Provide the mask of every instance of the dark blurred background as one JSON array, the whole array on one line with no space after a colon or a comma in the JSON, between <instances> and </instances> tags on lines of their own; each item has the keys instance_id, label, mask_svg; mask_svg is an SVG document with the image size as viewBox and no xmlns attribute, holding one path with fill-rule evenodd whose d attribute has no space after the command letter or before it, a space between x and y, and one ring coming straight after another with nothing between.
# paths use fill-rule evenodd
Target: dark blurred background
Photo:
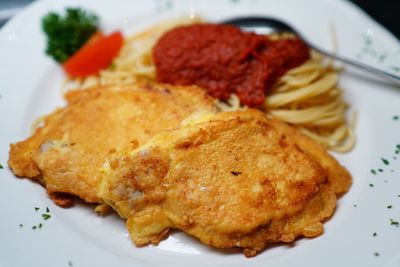
<instances>
[{"instance_id":1,"label":"dark blurred background","mask_svg":"<svg viewBox=\"0 0 400 267\"><path fill-rule=\"evenodd\" d=\"M388 29L400 40L400 0L350 0L361 8L372 17L383 25ZM3 25L7 18L18 12L24 6L34 0L0 0L0 28L2 24Z\"/></svg>"},{"instance_id":2,"label":"dark blurred background","mask_svg":"<svg viewBox=\"0 0 400 267\"><path fill-rule=\"evenodd\" d=\"M377 21L379 22L389 30L400 40L400 0L350 0L363 9L367 13Z\"/></svg>"}]
</instances>

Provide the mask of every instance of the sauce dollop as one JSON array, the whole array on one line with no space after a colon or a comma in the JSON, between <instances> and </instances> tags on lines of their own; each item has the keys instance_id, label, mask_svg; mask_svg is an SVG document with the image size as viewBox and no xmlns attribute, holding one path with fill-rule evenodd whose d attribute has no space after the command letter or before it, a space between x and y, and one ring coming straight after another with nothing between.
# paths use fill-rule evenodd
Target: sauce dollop
<instances>
[{"instance_id":1,"label":"sauce dollop","mask_svg":"<svg viewBox=\"0 0 400 267\"><path fill-rule=\"evenodd\" d=\"M205 89L213 97L225 100L233 93L237 94L242 104L250 106L259 106L265 101L265 95L281 76L290 69L303 64L310 56L309 49L304 42L297 38L273 40L267 36L243 32L238 28L233 26L220 24L198 24L179 27L168 32L161 37L153 49L153 56L157 72L157 81L178 85L197 85Z\"/></svg>"}]
</instances>

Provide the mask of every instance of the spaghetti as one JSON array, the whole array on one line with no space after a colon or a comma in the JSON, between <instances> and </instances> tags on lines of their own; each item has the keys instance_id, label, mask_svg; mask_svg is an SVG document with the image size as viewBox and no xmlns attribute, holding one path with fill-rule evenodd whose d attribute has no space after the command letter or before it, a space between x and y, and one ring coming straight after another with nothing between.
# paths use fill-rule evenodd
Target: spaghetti
<instances>
[{"instance_id":1,"label":"spaghetti","mask_svg":"<svg viewBox=\"0 0 400 267\"><path fill-rule=\"evenodd\" d=\"M312 50L310 59L298 67L292 69L279 79L265 99L264 103L261 108L269 117L273 117L299 127L304 133L327 148L339 152L348 152L355 146L355 136L353 131L355 124L355 115L350 125L346 119L347 104L343 101L342 92L338 85L338 77L340 69L333 66L332 62ZM131 83L141 81L156 81L156 71L152 56L152 48L160 37L169 30L175 27L200 22L199 18L192 19L183 18L154 26L144 32L128 37L119 55L114 61L111 67L100 72L98 76L91 76L81 80L74 80L74 87L78 86L85 88L99 85ZM237 96L233 95L225 102L217 101L222 110L229 111L237 110L245 107L241 106ZM286 35L280 38L287 38Z\"/></svg>"},{"instance_id":2,"label":"spaghetti","mask_svg":"<svg viewBox=\"0 0 400 267\"><path fill-rule=\"evenodd\" d=\"M199 17L186 17L166 22L156 25L144 31L126 38L120 53L113 63L108 69L100 71L99 76L90 76L83 79L77 79L71 83L66 84L70 88L76 87L87 88L99 85L120 84L125 84L142 81L154 81L156 76L156 72L152 57L152 49L155 44L162 35L169 30L179 26L197 23L201 21Z\"/></svg>"},{"instance_id":3,"label":"spaghetti","mask_svg":"<svg viewBox=\"0 0 400 267\"><path fill-rule=\"evenodd\" d=\"M305 134L326 147L339 152L346 152L351 150L355 144L355 138L353 130L355 125L355 115L350 126L346 119L346 112L347 106L342 97L342 91L338 86L338 74L339 70L326 62L322 56L312 51L312 56L310 60L304 64L287 72L273 88L271 93L266 99L263 106L263 110L270 116L300 127Z\"/></svg>"}]
</instances>

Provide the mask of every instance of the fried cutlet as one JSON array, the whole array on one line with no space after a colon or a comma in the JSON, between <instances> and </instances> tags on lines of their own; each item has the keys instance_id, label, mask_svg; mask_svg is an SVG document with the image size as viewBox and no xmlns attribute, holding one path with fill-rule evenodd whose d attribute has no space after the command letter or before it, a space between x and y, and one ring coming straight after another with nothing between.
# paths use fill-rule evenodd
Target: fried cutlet
<instances>
[{"instance_id":1,"label":"fried cutlet","mask_svg":"<svg viewBox=\"0 0 400 267\"><path fill-rule=\"evenodd\" d=\"M316 160L323 168L327 173L328 183L335 193L339 196L343 193L347 192L351 185L351 176L347 169L341 166L337 160L327 152L326 148L308 137L296 128L276 119L272 119L273 125L285 133L285 135L298 145L300 149L301 149ZM241 117L246 117L253 118L257 117L261 119L265 115L253 109L252 109L240 114ZM222 114L223 117L231 116L235 116L235 113ZM219 114L213 117L218 118Z\"/></svg>"},{"instance_id":2,"label":"fried cutlet","mask_svg":"<svg viewBox=\"0 0 400 267\"><path fill-rule=\"evenodd\" d=\"M305 141L300 145L296 140L303 136L295 129L280 125L275 121L266 119L261 112L253 110L221 113L210 117L208 121L197 123L191 122L181 128L158 134L143 146L129 153L113 155L103 167L103 177L99 187L99 196L115 209L120 216L127 219L127 227L133 241L139 246L151 243L157 243L168 234L169 229L180 229L198 238L204 243L219 248L242 247L246 256L253 256L270 242L291 242L299 235L312 237L322 233L322 222L332 214L335 207L336 197L330 181L339 181L350 180L349 174L341 180L331 174L309 151ZM338 163L327 154L320 154L328 164ZM344 168L337 164L337 168Z\"/></svg>"},{"instance_id":3,"label":"fried cutlet","mask_svg":"<svg viewBox=\"0 0 400 267\"><path fill-rule=\"evenodd\" d=\"M344 168L328 153L324 147L314 141L303 134L295 128L275 119L274 124L283 131L288 133L291 138L295 139L299 147L311 156L314 157L325 170L327 173L329 183L331 187L338 196L348 191L350 187L352 182L350 173Z\"/></svg>"},{"instance_id":4,"label":"fried cutlet","mask_svg":"<svg viewBox=\"0 0 400 267\"><path fill-rule=\"evenodd\" d=\"M99 177L99 170L109 154L126 149L133 149L144 143L153 136L163 130L175 127L180 123L182 119L199 110L214 111L213 101L200 89L193 87L188 87L148 84L132 84L101 87L84 90L71 91L66 94L67 106L57 110L45 118L43 126L37 129L33 135L24 141L10 145L9 166L16 175L30 178L38 181L45 186L50 196L60 205L66 206L71 204L70 195L78 196L87 202L96 203L102 202L95 192Z\"/></svg>"}]
</instances>

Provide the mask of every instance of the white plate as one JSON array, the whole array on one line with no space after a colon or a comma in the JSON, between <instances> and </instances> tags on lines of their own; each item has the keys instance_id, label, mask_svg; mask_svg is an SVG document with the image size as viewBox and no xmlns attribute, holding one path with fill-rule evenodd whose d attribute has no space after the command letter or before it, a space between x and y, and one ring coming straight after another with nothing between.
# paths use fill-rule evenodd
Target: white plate
<instances>
[{"instance_id":1,"label":"white plate","mask_svg":"<svg viewBox=\"0 0 400 267\"><path fill-rule=\"evenodd\" d=\"M400 115L400 88L382 83L349 68L341 75L341 84L345 91L345 97L359 116L357 130L358 144L351 153L337 156L353 175L354 181L350 191L341 198L333 218L325 224L325 233L318 238L297 240L293 245L278 245L267 249L254 258L248 259L236 250L216 250L208 247L182 233L175 233L157 246L137 248L131 243L122 220L113 215L105 218L97 217L90 207L79 204L69 209L63 209L56 206L48 199L42 187L27 180L15 178L6 165L10 143L24 139L29 135L29 127L35 118L63 104L60 87L64 77L60 68L44 54L45 40L40 28L40 19L51 10L62 11L65 6L80 6L90 9L99 14L105 30L122 29L126 35L162 19L179 15L197 13L211 20L216 20L241 14L271 15L284 18L295 25L313 41L327 48L331 45L330 27L335 24L339 52L350 57L357 58L381 68L400 73L400 45L394 37L354 6L344 1L314 0L208 0L198 1L176 0L135 1L131 0L101 1L80 0L72 1L55 1L46 0L36 2L24 10L5 26L0 33L0 126L0 162L4 167L0 172L0 266L207 266L353 266L400 266L400 228L392 225L390 219L400 222L400 157L395 159L396 144L400 144L400 121L393 116ZM51 218L43 221L41 214L45 212L46 206L50 209ZM35 230L31 227L42 223L42 228ZM383 162L382 158L389 160L388 166ZM375 176L370 169L377 170ZM35 212L34 206L41 209Z\"/></svg>"}]
</instances>

